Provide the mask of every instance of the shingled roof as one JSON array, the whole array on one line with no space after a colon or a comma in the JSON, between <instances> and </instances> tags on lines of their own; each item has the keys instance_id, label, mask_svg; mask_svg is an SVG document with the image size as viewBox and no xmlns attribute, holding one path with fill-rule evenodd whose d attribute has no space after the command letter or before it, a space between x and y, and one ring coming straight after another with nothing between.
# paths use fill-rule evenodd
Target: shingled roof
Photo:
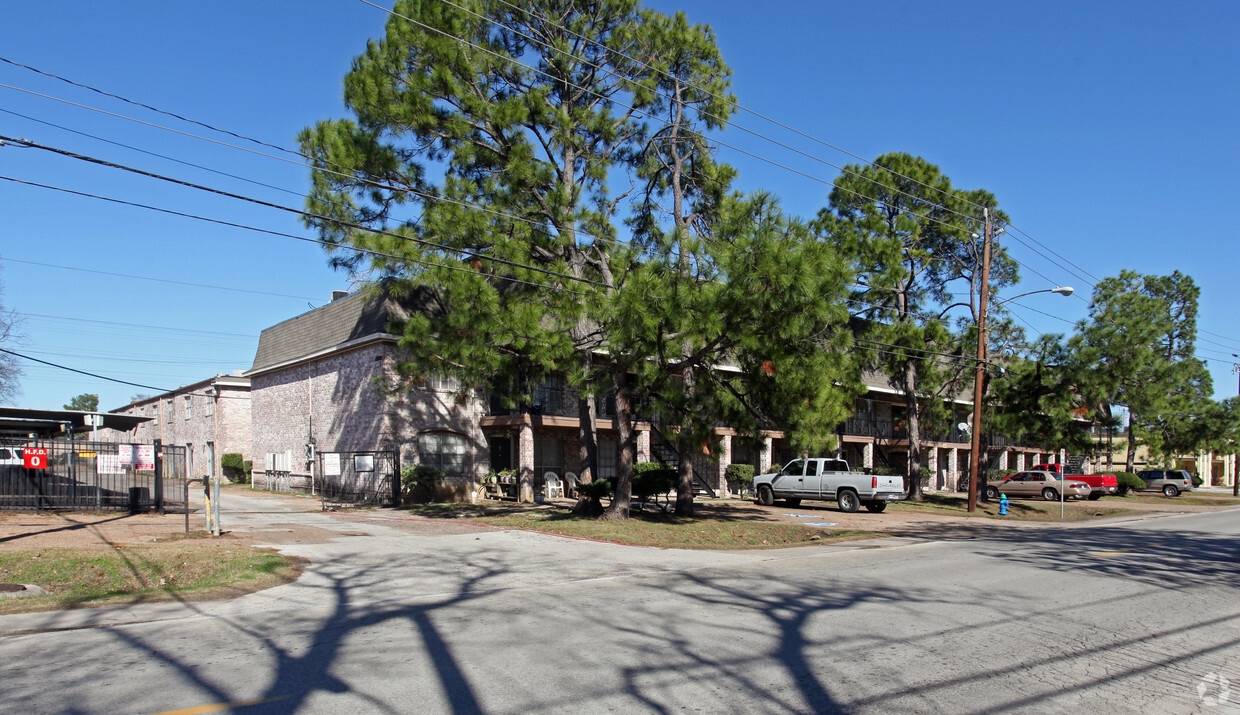
<instances>
[{"instance_id":1,"label":"shingled roof","mask_svg":"<svg viewBox=\"0 0 1240 715\"><path fill-rule=\"evenodd\" d=\"M425 305L428 296L424 293L412 298L395 298L381 288L369 288L335 300L323 306L277 324L262 331L251 372L288 362L371 336L395 338L388 332L391 322L407 319L414 305Z\"/></svg>"}]
</instances>

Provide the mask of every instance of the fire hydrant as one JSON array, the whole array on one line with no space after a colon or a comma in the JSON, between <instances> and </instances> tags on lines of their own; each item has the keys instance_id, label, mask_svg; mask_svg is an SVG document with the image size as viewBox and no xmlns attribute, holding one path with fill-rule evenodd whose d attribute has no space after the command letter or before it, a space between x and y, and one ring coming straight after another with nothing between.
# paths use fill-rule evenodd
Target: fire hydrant
<instances>
[{"instance_id":1,"label":"fire hydrant","mask_svg":"<svg viewBox=\"0 0 1240 715\"><path fill-rule=\"evenodd\" d=\"M1005 494L1001 494L999 502L999 508L998 515L1007 515L1008 511L1009 501Z\"/></svg>"}]
</instances>

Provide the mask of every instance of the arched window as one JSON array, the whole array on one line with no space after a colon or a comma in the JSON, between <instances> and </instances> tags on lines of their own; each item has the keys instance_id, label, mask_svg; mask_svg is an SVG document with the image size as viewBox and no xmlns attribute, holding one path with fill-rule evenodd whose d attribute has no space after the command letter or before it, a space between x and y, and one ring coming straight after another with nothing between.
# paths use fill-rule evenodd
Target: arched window
<instances>
[{"instance_id":1,"label":"arched window","mask_svg":"<svg viewBox=\"0 0 1240 715\"><path fill-rule=\"evenodd\" d=\"M463 474L466 470L467 441L463 435L448 433L424 433L418 437L419 461L421 465L434 467L449 475Z\"/></svg>"}]
</instances>

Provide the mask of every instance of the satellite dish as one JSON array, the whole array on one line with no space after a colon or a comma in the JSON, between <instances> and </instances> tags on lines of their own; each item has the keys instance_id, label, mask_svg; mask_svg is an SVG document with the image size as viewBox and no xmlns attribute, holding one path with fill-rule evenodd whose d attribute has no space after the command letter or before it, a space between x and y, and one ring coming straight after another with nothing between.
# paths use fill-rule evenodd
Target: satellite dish
<instances>
[{"instance_id":1,"label":"satellite dish","mask_svg":"<svg viewBox=\"0 0 1240 715\"><path fill-rule=\"evenodd\" d=\"M966 422L958 423L957 428L960 432L967 434L971 434L971 424Z\"/></svg>"}]
</instances>

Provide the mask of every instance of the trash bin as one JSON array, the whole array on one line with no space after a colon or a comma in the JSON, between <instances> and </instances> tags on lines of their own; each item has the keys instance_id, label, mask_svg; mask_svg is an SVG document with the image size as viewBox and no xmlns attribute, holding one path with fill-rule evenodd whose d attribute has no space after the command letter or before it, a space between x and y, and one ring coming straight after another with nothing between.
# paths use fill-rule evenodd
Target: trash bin
<instances>
[{"instance_id":1,"label":"trash bin","mask_svg":"<svg viewBox=\"0 0 1240 715\"><path fill-rule=\"evenodd\" d=\"M131 487L129 490L129 513L135 514L147 511L150 503L149 490L145 487Z\"/></svg>"}]
</instances>

